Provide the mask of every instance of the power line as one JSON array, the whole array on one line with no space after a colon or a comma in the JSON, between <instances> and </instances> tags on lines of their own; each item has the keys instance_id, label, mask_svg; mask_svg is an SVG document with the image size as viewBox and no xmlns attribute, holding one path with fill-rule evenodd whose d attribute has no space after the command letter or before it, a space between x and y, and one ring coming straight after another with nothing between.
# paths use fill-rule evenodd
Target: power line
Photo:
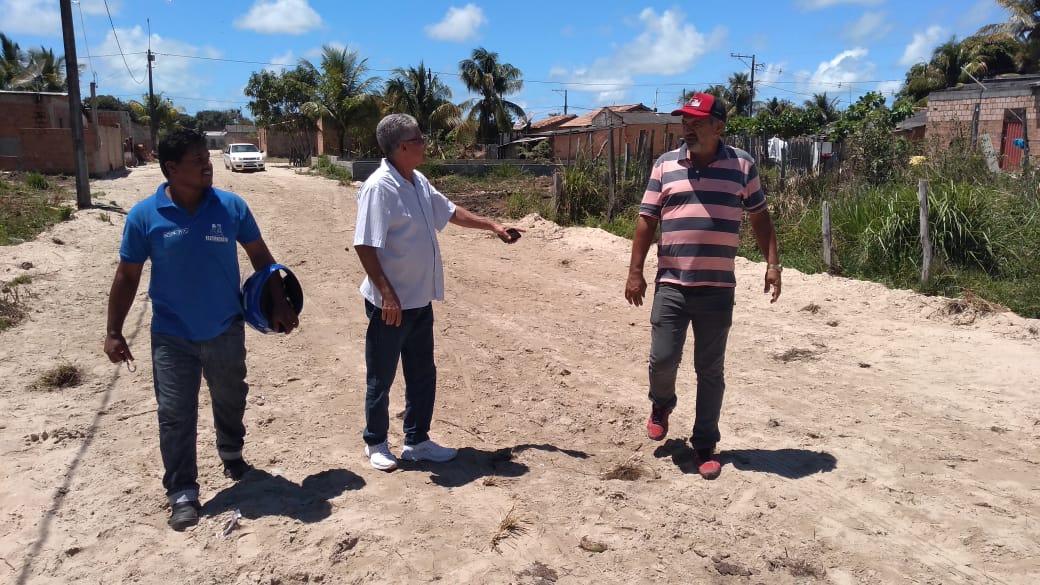
<instances>
[{"instance_id":1,"label":"power line","mask_svg":"<svg viewBox=\"0 0 1040 585\"><path fill-rule=\"evenodd\" d=\"M126 60L126 56L123 52L118 37L107 1L108 0L104 0L104 3L108 17L119 52L123 59L124 64L128 72L135 83L139 84L143 83L143 80L140 81L135 77Z\"/></svg>"},{"instance_id":2,"label":"power line","mask_svg":"<svg viewBox=\"0 0 1040 585\"><path fill-rule=\"evenodd\" d=\"M82 2L79 0L75 0L78 9L81 22L81 28L84 39L84 44L87 54L88 62L95 84L97 80L97 75L93 65L92 59L89 48L89 41L87 37L87 30L86 28L82 10Z\"/></svg>"}]
</instances>

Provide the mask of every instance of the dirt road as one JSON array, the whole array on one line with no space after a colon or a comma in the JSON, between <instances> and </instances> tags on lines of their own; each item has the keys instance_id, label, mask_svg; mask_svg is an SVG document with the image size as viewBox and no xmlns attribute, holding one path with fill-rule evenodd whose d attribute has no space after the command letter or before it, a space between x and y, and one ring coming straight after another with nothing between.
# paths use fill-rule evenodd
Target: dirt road
<instances>
[{"instance_id":1,"label":"dirt road","mask_svg":"<svg viewBox=\"0 0 1040 585\"><path fill-rule=\"evenodd\" d=\"M461 450L456 463L408 465L390 475L370 468L362 453L364 320L358 287L363 273L352 249L355 190L275 164L262 174L231 174L215 154L216 186L238 192L249 202L276 257L295 271L307 293L300 330L287 337L250 334L246 456L260 471L238 485L222 478L206 399L201 410L199 448L204 517L195 529L179 534L167 528L148 353L149 304L143 286L125 331L138 358L136 373L109 364L101 351L106 304L125 211L162 180L156 165L133 169L127 177L92 182L108 207L82 211L32 242L0 249L0 281L29 273L31 320L0 335L0 582L17 584L114 583L294 584L329 583L647 584L652 583L786 584L975 583L1031 585L1040 581L1040 323L1008 315L946 316L942 300L834 277L785 271L783 296L775 306L761 293L762 265L739 260L736 316L728 353L728 394L723 414L722 477L710 483L699 478L684 440L693 421L692 358L686 353L670 438L659 444L645 438L649 307L630 308L621 295L630 244L596 229L559 227L533 216L518 223L529 230L518 244L506 247L490 234L449 226L441 236L448 300L435 306L439 389L432 436ZM79 387L52 391L32 387L41 372L64 361L82 368L86 379ZM219 534L235 508L244 518L226 537ZM400 420L393 419L390 445L401 449ZM392 414L403 409L400 380L391 399Z\"/></svg>"}]
</instances>

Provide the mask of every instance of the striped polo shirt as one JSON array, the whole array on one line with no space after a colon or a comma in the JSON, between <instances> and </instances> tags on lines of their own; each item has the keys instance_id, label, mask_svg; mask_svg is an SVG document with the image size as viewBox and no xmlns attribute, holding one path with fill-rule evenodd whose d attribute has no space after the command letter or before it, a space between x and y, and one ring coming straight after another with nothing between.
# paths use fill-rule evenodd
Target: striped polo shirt
<instances>
[{"instance_id":1,"label":"striped polo shirt","mask_svg":"<svg viewBox=\"0 0 1040 585\"><path fill-rule=\"evenodd\" d=\"M687 158L686 144L662 155L655 163L640 208L640 214L660 221L661 233L658 249L658 271L654 282L693 286L735 287L735 257L739 244L739 232L744 210L753 213L765 210L766 202L754 160L747 152L724 144L720 141L715 160L702 172Z\"/></svg>"}]
</instances>

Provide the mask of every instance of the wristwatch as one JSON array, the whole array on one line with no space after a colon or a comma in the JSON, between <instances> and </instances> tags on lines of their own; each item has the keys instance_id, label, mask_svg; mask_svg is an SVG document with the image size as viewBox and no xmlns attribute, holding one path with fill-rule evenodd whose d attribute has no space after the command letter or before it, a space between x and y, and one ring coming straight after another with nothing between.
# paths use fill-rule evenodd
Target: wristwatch
<instances>
[{"instance_id":1,"label":"wristwatch","mask_svg":"<svg viewBox=\"0 0 1040 585\"><path fill-rule=\"evenodd\" d=\"M767 264L767 271L770 270L774 270L782 274L783 268L784 267L780 264Z\"/></svg>"}]
</instances>

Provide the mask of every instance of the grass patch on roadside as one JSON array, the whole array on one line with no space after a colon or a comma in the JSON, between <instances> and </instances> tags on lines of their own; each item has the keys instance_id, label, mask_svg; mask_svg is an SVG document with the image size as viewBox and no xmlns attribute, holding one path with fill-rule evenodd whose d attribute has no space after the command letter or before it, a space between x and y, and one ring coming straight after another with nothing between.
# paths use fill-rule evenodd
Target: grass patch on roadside
<instances>
[{"instance_id":1,"label":"grass patch on roadside","mask_svg":"<svg viewBox=\"0 0 1040 585\"><path fill-rule=\"evenodd\" d=\"M13 245L32 239L52 225L71 218L73 211L73 201L64 189L55 185L44 176L38 173L28 173L24 174L12 173L0 177L0 245Z\"/></svg>"},{"instance_id":2,"label":"grass patch on roadside","mask_svg":"<svg viewBox=\"0 0 1040 585\"><path fill-rule=\"evenodd\" d=\"M345 167L335 164L326 156L320 156L310 168L312 172L326 178L338 181L342 185L349 185L353 179L352 173Z\"/></svg>"},{"instance_id":3,"label":"grass patch on roadside","mask_svg":"<svg viewBox=\"0 0 1040 585\"><path fill-rule=\"evenodd\" d=\"M0 284L0 333L17 325L25 319L28 314L25 300L29 295L21 290L21 286L31 283L31 278L26 275L22 275L9 282Z\"/></svg>"}]
</instances>

